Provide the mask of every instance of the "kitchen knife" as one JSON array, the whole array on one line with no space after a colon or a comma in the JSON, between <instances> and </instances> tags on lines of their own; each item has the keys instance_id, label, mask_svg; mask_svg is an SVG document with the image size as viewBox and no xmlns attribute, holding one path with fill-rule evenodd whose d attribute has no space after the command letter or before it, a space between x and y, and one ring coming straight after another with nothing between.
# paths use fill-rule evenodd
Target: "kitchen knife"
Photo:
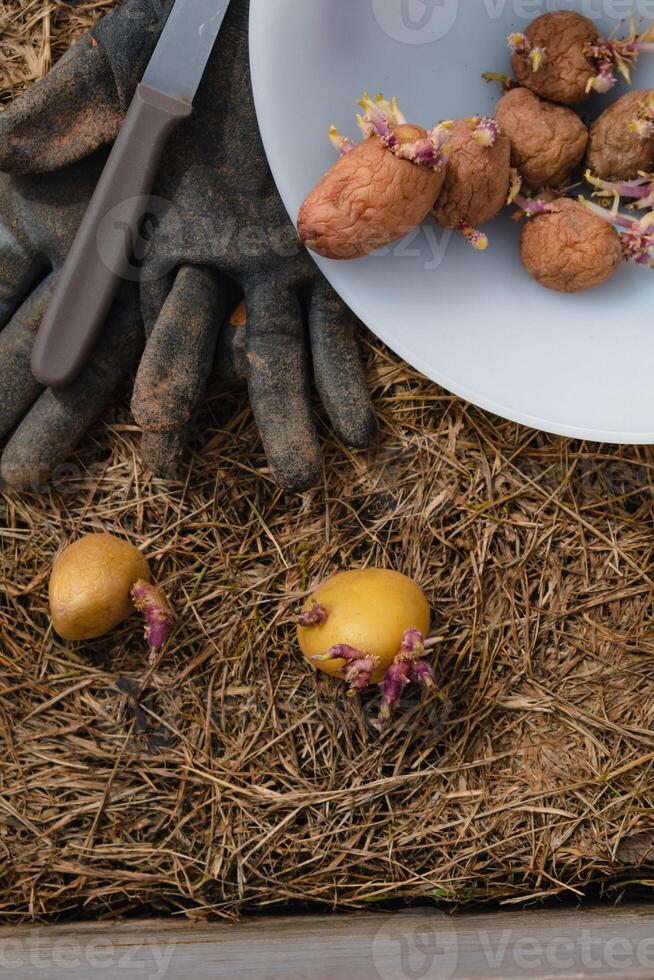
<instances>
[{"instance_id":1,"label":"kitchen knife","mask_svg":"<svg viewBox=\"0 0 654 980\"><path fill-rule=\"evenodd\" d=\"M48 386L61 387L71 383L85 364L96 342L121 281L127 273L142 220L148 208L148 199L167 138L179 123L191 114L193 101L229 4L229 0L176 0L142 80L139 85L67 258L37 336L32 353L32 371L37 380Z\"/></svg>"}]
</instances>

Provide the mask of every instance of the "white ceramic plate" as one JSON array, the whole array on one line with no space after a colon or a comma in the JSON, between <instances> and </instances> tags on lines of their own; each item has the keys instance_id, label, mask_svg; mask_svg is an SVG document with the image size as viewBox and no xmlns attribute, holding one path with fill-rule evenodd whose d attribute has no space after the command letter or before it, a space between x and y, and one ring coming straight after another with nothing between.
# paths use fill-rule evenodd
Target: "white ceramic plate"
<instances>
[{"instance_id":1,"label":"white ceramic plate","mask_svg":"<svg viewBox=\"0 0 654 980\"><path fill-rule=\"evenodd\" d=\"M412 365L450 391L504 417L558 434L615 442L654 443L654 272L625 265L609 283L585 295L565 296L543 290L525 273L519 260L519 228L504 216L485 228L492 242L489 252L476 254L460 236L443 231L430 217L420 229L384 254L352 262L319 261L320 267L343 298L371 330ZM626 10L654 18L653 0L397 0L251 0L251 60L257 110L268 157L283 199L294 221L303 198L336 158L326 135L329 124L356 138L355 101L365 89L398 96L402 110L413 121L429 126L440 119L492 113L499 89L482 81L482 71L510 71L506 35L548 9L576 9L592 17L604 33L611 33ZM637 87L654 87L654 56L643 57L634 77ZM607 99L589 105L588 111L597 116ZM622 85L609 98L623 94Z\"/></svg>"}]
</instances>

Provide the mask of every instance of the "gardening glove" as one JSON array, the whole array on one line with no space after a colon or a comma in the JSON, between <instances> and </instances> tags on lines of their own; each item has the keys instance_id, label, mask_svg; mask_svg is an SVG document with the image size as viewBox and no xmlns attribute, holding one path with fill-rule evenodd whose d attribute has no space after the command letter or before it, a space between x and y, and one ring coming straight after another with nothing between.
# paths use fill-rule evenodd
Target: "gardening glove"
<instances>
[{"instance_id":1,"label":"gardening glove","mask_svg":"<svg viewBox=\"0 0 654 980\"><path fill-rule=\"evenodd\" d=\"M144 431L143 455L154 471L166 473L180 453L184 437L211 370L221 327L236 297L244 292L247 309L245 346L247 382L253 410L271 468L283 486L301 490L318 480L320 457L311 404L311 375L339 437L350 446L365 448L375 438L376 426L357 346L353 319L301 246L272 180L258 131L252 95L248 56L249 0L232 0L190 117L173 135L165 152L153 194L154 225L140 269L140 300L148 339L135 384L132 412ZM0 118L0 168L14 172L49 171L76 162L115 137L171 7L173 0L128 0L100 22L26 96L15 101Z\"/></svg>"},{"instance_id":2,"label":"gardening glove","mask_svg":"<svg viewBox=\"0 0 654 980\"><path fill-rule=\"evenodd\" d=\"M0 458L0 483L23 489L39 489L58 464L67 458L88 428L115 398L118 385L138 366L144 338L136 284L124 283L109 315L106 331L81 375L68 387L59 391L43 390L31 373L30 358L34 337L52 293L57 277L104 161L98 159L48 176L15 178L0 173L0 445L10 437Z\"/></svg>"}]
</instances>

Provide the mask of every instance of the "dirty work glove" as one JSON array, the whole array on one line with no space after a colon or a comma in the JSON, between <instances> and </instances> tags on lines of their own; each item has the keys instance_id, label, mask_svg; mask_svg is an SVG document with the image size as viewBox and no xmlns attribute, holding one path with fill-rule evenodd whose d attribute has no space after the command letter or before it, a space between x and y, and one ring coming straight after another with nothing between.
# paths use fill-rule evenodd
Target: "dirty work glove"
<instances>
[{"instance_id":1,"label":"dirty work glove","mask_svg":"<svg viewBox=\"0 0 654 980\"><path fill-rule=\"evenodd\" d=\"M141 304L148 340L137 376L132 407L135 418L144 430L143 454L146 462L158 472L168 472L181 450L184 436L211 369L221 326L237 293L244 292L247 306L246 357L249 394L268 460L279 481L288 488L303 489L319 478L320 458L310 399L311 374L339 438L355 447L367 447L375 436L376 426L356 343L353 320L300 245L273 182L260 139L252 98L248 56L249 0L232 1L189 120L181 124L168 145L153 192L154 225L141 270ZM172 4L172 0L128 0L72 48L47 77L0 116L0 168L14 172L53 170L85 157L116 134Z\"/></svg>"},{"instance_id":2,"label":"dirty work glove","mask_svg":"<svg viewBox=\"0 0 654 980\"><path fill-rule=\"evenodd\" d=\"M103 162L98 156L92 164L77 165L59 173L38 177L10 178L0 173L0 445L9 438L0 458L0 483L22 489L38 489L51 475L59 462L65 461L88 428L115 398L117 386L137 367L144 339L136 284L124 283L109 316L107 329L85 369L72 385L60 391L44 390L33 378L29 363L33 340L51 294L58 272L70 246Z\"/></svg>"}]
</instances>

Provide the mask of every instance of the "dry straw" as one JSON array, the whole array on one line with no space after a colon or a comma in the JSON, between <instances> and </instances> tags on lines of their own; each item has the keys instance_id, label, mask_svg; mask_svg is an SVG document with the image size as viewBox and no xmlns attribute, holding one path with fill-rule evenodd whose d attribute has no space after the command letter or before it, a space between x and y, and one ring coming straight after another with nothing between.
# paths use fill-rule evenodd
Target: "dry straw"
<instances>
[{"instance_id":1,"label":"dry straw","mask_svg":"<svg viewBox=\"0 0 654 980\"><path fill-rule=\"evenodd\" d=\"M618 897L623 881L651 884L653 843L654 684L652 454L648 449L598 447L542 435L479 412L431 385L366 336L369 375L382 428L378 449L366 454L347 452L321 423L325 460L323 487L301 496L283 494L270 479L245 397L214 390L195 429L183 481L165 484L138 468L138 435L124 407L96 427L71 465L43 495L3 496L0 516L0 916L12 922L68 912L104 915L146 906L231 916L288 902L366 907L392 900L515 901L585 894L596 884ZM310 584L341 567L364 564L390 565L415 576L429 595L436 619L436 670L444 695L408 703L394 726L381 739L370 725L376 697L350 703L330 678L314 676L295 648L293 623L302 595ZM181 620L169 649L152 669L135 621L104 641L75 646L57 641L49 627L46 604L48 569L59 547L76 536L103 527L141 544L174 598ZM72 38L112 4L15 0L2 4L2 94L4 99L41 74Z\"/></svg>"}]
</instances>

